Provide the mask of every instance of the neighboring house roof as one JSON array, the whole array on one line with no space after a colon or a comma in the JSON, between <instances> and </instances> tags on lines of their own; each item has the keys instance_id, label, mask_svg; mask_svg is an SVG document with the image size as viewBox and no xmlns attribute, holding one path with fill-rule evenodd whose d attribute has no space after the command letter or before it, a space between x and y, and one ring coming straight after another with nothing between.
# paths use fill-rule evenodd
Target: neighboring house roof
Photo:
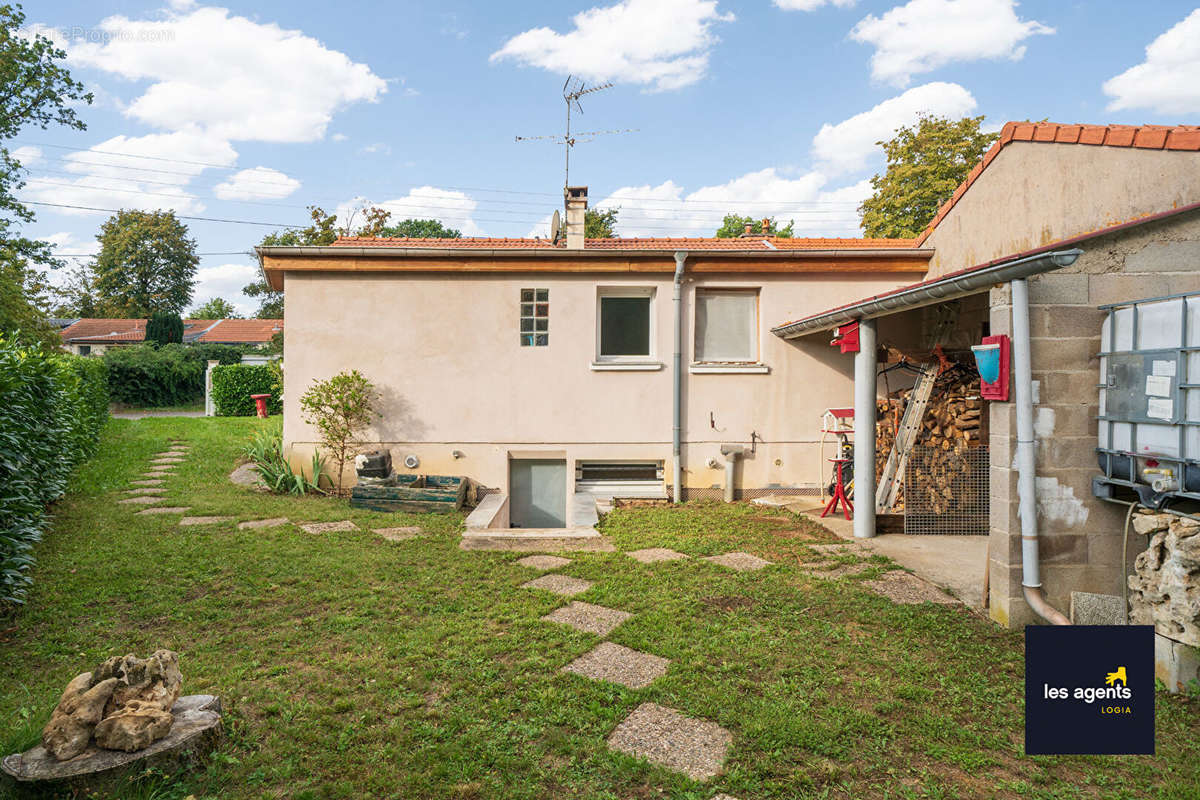
<instances>
[{"instance_id":1,"label":"neighboring house roof","mask_svg":"<svg viewBox=\"0 0 1200 800\"><path fill-rule=\"evenodd\" d=\"M526 238L471 238L449 239L345 237L328 246L272 246L255 248L265 275L273 290L282 290L284 272L640 272L671 272L674 268L673 253L683 250L689 253L688 270L696 273L767 272L924 273L933 250L918 248L913 239L780 238L760 236L749 238L629 238L587 239L583 248L569 248L546 239Z\"/></svg>"},{"instance_id":2,"label":"neighboring house roof","mask_svg":"<svg viewBox=\"0 0 1200 800\"><path fill-rule=\"evenodd\" d=\"M271 319L253 319L249 320L184 320L184 342L195 342L235 344L260 344L269 342L274 334L282 329L283 320ZM127 344L145 341L146 319L87 318L79 320L59 332L64 342L82 344Z\"/></svg>"},{"instance_id":3,"label":"neighboring house roof","mask_svg":"<svg viewBox=\"0 0 1200 800\"><path fill-rule=\"evenodd\" d=\"M964 194L1005 147L1014 142L1050 143L1181 151L1200 151L1200 126L1120 125L1071 125L1043 122L1007 122L1001 130L1000 137L942 206L924 231L914 241L915 246L921 245Z\"/></svg>"},{"instance_id":4,"label":"neighboring house roof","mask_svg":"<svg viewBox=\"0 0 1200 800\"><path fill-rule=\"evenodd\" d=\"M1014 261L1069 248L1091 239L1190 212L1200 212L1200 202L1198 202L1053 242L1024 252L1008 255L968 268L942 275L821 311L803 318L783 323L772 327L772 332L785 338L796 335L797 330L801 335L829 329L854 319L872 317L882 315L874 313L860 313L860 308L884 299L906 294L918 289L943 284L948 288L946 295L950 296L956 280ZM905 307L899 305L887 313L899 312L920 306L912 305ZM819 320L823 324L819 327L808 327ZM986 291L990 285L977 291Z\"/></svg>"}]
</instances>

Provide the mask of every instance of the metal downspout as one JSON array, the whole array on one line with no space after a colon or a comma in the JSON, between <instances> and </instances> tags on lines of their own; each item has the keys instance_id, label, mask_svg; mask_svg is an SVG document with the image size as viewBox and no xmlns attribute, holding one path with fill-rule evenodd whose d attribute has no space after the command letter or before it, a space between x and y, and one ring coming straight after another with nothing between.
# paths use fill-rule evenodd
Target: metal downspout
<instances>
[{"instance_id":1,"label":"metal downspout","mask_svg":"<svg viewBox=\"0 0 1200 800\"><path fill-rule=\"evenodd\" d=\"M1016 408L1019 515L1022 537L1022 583L1024 599L1033 611L1044 620L1054 625L1071 625L1070 620L1047 602L1040 579L1035 471L1035 444L1033 420L1032 381L1028 289L1027 278L1011 279L1013 341L1012 346Z\"/></svg>"},{"instance_id":2,"label":"metal downspout","mask_svg":"<svg viewBox=\"0 0 1200 800\"><path fill-rule=\"evenodd\" d=\"M859 323L859 349L854 358L854 496L853 531L855 538L870 538L876 536L875 492L876 394L877 347L876 342L876 320L863 318Z\"/></svg>"},{"instance_id":3,"label":"metal downspout","mask_svg":"<svg viewBox=\"0 0 1200 800\"><path fill-rule=\"evenodd\" d=\"M676 265L673 282L673 420L672 443L673 478L673 503L682 503L682 465L681 461L682 403L682 295L681 288L687 255L687 251L677 251L674 255Z\"/></svg>"}]
</instances>

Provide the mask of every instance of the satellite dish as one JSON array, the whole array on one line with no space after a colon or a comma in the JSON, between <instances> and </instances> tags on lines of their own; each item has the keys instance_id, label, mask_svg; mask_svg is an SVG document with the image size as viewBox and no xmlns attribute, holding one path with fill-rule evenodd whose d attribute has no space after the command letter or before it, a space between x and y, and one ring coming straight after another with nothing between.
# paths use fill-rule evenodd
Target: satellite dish
<instances>
[{"instance_id":1,"label":"satellite dish","mask_svg":"<svg viewBox=\"0 0 1200 800\"><path fill-rule=\"evenodd\" d=\"M561 232L561 221L560 212L556 209L553 213L550 225L550 236L553 242L557 242Z\"/></svg>"}]
</instances>

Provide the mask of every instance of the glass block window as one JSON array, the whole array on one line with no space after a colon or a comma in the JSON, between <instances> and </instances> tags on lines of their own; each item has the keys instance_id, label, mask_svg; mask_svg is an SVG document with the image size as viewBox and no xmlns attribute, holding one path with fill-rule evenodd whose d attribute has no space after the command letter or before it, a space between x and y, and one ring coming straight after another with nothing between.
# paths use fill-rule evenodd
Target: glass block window
<instances>
[{"instance_id":1,"label":"glass block window","mask_svg":"<svg viewBox=\"0 0 1200 800\"><path fill-rule=\"evenodd\" d=\"M548 289L531 289L520 289L520 346L548 346L548 320L549 310Z\"/></svg>"}]
</instances>

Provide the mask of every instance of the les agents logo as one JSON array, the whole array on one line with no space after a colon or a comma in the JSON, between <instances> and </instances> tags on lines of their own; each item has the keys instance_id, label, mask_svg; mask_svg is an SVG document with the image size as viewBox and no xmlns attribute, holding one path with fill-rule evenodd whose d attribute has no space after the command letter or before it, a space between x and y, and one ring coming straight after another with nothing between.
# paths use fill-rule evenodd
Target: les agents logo
<instances>
[{"instance_id":1,"label":"les agents logo","mask_svg":"<svg viewBox=\"0 0 1200 800\"><path fill-rule=\"evenodd\" d=\"M1153 626L1030 626L1026 628L1026 754L1154 754Z\"/></svg>"}]
</instances>

